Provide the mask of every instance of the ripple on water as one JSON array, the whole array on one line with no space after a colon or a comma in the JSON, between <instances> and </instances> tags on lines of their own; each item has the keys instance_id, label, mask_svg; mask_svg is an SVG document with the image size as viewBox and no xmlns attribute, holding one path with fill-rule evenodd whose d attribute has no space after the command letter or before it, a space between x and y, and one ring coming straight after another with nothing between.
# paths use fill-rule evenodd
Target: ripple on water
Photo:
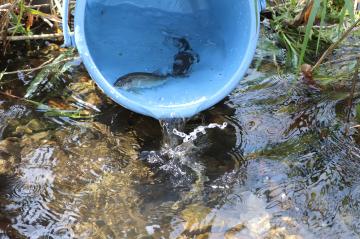
<instances>
[{"instance_id":1,"label":"ripple on water","mask_svg":"<svg viewBox=\"0 0 360 239\"><path fill-rule=\"evenodd\" d=\"M0 110L0 138L2 138L5 130L11 120L18 119L19 119L29 113L27 109L24 105L12 105L6 110Z\"/></svg>"},{"instance_id":2,"label":"ripple on water","mask_svg":"<svg viewBox=\"0 0 360 239\"><path fill-rule=\"evenodd\" d=\"M72 238L71 228L67 222L62 217L61 213L48 206L55 198L53 189L55 176L52 168L56 166L56 160L53 158L54 148L44 145L44 146L36 149L23 158L17 173L19 176L12 186L12 190L8 197L12 202L6 209L10 211L19 211L18 215L13 220L13 227L18 230L21 234L25 235L30 238L38 238L44 236L50 235L56 238ZM67 228L67 232L65 233L59 228Z\"/></svg>"},{"instance_id":3,"label":"ripple on water","mask_svg":"<svg viewBox=\"0 0 360 239\"><path fill-rule=\"evenodd\" d=\"M333 91L319 93L298 82L297 75L278 75L271 71L274 66L267 62L264 72L249 70L248 75L228 99L198 116L185 126L175 124L178 135L189 138L193 130L197 128L196 139L183 143L181 137L174 137L172 127L161 143L161 130L156 121L129 112L117 106L92 122L78 123L73 125L65 124L58 128L49 130L44 140L37 140L30 134L15 134L21 146L21 161L5 195L0 195L1 212L6 218L0 218L0 238L4 230L10 237L43 238L165 238L343 238L358 238L360 234L360 192L359 165L360 151L358 145L353 139L358 132L351 128L348 136L344 134L346 102ZM0 136L6 137L5 130L12 119L25 117L28 111L25 107L15 105L0 113ZM225 121L229 125L222 130L203 127L213 122L220 125ZM101 125L97 120L107 122L108 126Z\"/></svg>"},{"instance_id":4,"label":"ripple on water","mask_svg":"<svg viewBox=\"0 0 360 239\"><path fill-rule=\"evenodd\" d=\"M352 229L354 225L347 220L349 218L354 218L359 215L358 206L350 208L348 204L352 193L357 193L359 179L353 180L351 175L358 175L358 156L359 149L352 144L354 143L344 138L333 135L329 137L319 145L311 145L299 156L297 152L290 154L280 162L263 159L249 165L249 170L248 176L255 175L254 179L249 178L247 182L251 185L256 187L258 195L264 197L267 202L267 209L279 216L291 216L295 224L303 225L296 229L300 232L307 226L307 232L317 237L335 238L333 237L344 235L348 238L356 238L356 232ZM283 167L279 167L282 161ZM252 164L256 167L250 167ZM351 200L358 201L352 198Z\"/></svg>"}]
</instances>

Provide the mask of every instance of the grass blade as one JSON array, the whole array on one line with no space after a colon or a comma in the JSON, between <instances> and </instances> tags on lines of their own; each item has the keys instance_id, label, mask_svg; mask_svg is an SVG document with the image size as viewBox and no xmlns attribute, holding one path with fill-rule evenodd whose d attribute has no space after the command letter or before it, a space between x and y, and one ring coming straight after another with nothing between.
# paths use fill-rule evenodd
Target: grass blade
<instances>
[{"instance_id":1,"label":"grass blade","mask_svg":"<svg viewBox=\"0 0 360 239\"><path fill-rule=\"evenodd\" d=\"M67 57L68 53L64 53L60 55L59 55L53 62L46 66L39 72L35 78L31 83L27 89L25 96L25 98L30 99L34 97L40 93L47 84L50 87L55 85L57 80L59 80L61 75L65 72L73 65L71 61ZM69 61L65 63L64 62L64 61Z\"/></svg>"},{"instance_id":2,"label":"grass blade","mask_svg":"<svg viewBox=\"0 0 360 239\"><path fill-rule=\"evenodd\" d=\"M339 18L338 30L338 34L339 38L341 34L341 30L344 23L346 11L346 9L347 8L343 7L340 13Z\"/></svg>"},{"instance_id":3,"label":"grass blade","mask_svg":"<svg viewBox=\"0 0 360 239\"><path fill-rule=\"evenodd\" d=\"M306 30L302 46L301 51L299 62L299 67L303 62L305 53L310 37L311 32L315 19L320 7L320 0L314 0L314 4L306 27Z\"/></svg>"},{"instance_id":4,"label":"grass blade","mask_svg":"<svg viewBox=\"0 0 360 239\"><path fill-rule=\"evenodd\" d=\"M327 8L327 0L324 0L321 13L321 18L320 27L319 31L317 44L316 49L316 55L318 55L319 47L321 36L322 31L325 21L326 12Z\"/></svg>"},{"instance_id":5,"label":"grass blade","mask_svg":"<svg viewBox=\"0 0 360 239\"><path fill-rule=\"evenodd\" d=\"M354 22L355 21L354 6L353 0L344 0L345 4L344 6L348 12L351 18L352 22Z\"/></svg>"}]
</instances>

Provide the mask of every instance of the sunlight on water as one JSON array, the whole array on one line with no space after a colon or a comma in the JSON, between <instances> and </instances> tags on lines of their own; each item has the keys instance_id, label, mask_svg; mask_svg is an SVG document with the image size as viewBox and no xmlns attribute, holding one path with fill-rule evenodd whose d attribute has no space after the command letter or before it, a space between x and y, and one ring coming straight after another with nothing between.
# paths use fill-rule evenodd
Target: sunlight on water
<instances>
[{"instance_id":1,"label":"sunlight on water","mask_svg":"<svg viewBox=\"0 0 360 239\"><path fill-rule=\"evenodd\" d=\"M307 89L297 84L289 96L288 92L293 76L253 78L251 74L241 85L241 91L234 92L226 102L190 120L169 120L158 122L154 120L115 107L97 121L74 125L46 126L33 132L35 116L25 106L13 105L3 109L0 118L2 123L0 144L1 162L5 161L10 164L8 175L1 174L1 213L0 236L4 233L11 238L145 238L151 236L155 238L194 238L206 235L210 238L342 238L357 238L359 207L359 147L355 141L356 129L351 130L352 138L345 136L338 127L344 107L341 100L332 95L309 95ZM47 120L43 118L42 123L47 124ZM252 74L258 75L254 69Z\"/></svg>"},{"instance_id":2,"label":"sunlight on water","mask_svg":"<svg viewBox=\"0 0 360 239\"><path fill-rule=\"evenodd\" d=\"M360 238L360 146L360 128L350 128L349 132L345 133L346 124L355 125L360 123L354 107L349 124L344 117L348 111L348 89L327 88L320 92L311 90L292 73L279 74L274 63L280 53L256 54L253 66L235 91L221 103L189 119L159 121L136 114L105 100L98 103L99 114L91 120L64 120L60 118L47 116L21 101L0 97L0 238L60 239L67 238L160 238L181 239L190 238L227 239L242 238L257 239ZM97 91L83 88L84 82L80 79L77 83L81 92L88 92L81 99L85 101L101 93ZM77 81L77 73L86 74L83 68L76 68L72 81ZM71 103L84 105L82 101L72 99ZM359 104L360 100L357 96L353 102ZM282 67L280 56L278 67Z\"/></svg>"}]
</instances>

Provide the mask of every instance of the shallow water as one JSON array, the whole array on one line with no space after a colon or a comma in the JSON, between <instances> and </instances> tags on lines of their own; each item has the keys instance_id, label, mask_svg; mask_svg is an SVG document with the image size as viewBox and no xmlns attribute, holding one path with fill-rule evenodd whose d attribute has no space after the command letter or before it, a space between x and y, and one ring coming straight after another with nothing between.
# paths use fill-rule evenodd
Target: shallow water
<instances>
[{"instance_id":1,"label":"shallow water","mask_svg":"<svg viewBox=\"0 0 360 239\"><path fill-rule=\"evenodd\" d=\"M108 102L103 102L102 112L92 121L71 121L61 118L46 117L22 102L2 98L0 121L0 238L292 238L355 238L359 238L360 196L359 163L360 153L358 132L354 127L345 135L347 102L346 91L334 90L318 91L298 82L298 76L291 74L279 75L271 59L258 52L262 60L259 65L256 57L253 66L247 76L228 98L211 109L196 116L185 124L182 120L168 124L138 115ZM190 137L185 143L181 136L190 135L197 128L197 139ZM73 73L74 77L85 73L79 66ZM226 127L203 128L211 123Z\"/></svg>"}]
</instances>

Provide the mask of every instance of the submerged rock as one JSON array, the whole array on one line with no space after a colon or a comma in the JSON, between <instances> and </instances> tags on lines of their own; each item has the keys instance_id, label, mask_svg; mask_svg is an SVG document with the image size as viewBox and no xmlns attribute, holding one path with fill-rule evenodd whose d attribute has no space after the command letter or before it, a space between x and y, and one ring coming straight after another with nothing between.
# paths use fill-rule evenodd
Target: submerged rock
<instances>
[{"instance_id":1,"label":"submerged rock","mask_svg":"<svg viewBox=\"0 0 360 239\"><path fill-rule=\"evenodd\" d=\"M0 175L3 174L12 174L14 170L15 165L20 161L21 155L21 150L19 141L21 141L17 138L10 137L0 141Z\"/></svg>"},{"instance_id":2,"label":"submerged rock","mask_svg":"<svg viewBox=\"0 0 360 239\"><path fill-rule=\"evenodd\" d=\"M183 226L183 231L179 237L177 238L196 238L198 239L203 238L207 238L208 234L211 230L212 226L212 221L207 218L209 214L211 211L211 209L203 205L197 204L191 204L193 205L189 205L186 209L181 212L181 217L184 221Z\"/></svg>"},{"instance_id":3,"label":"submerged rock","mask_svg":"<svg viewBox=\"0 0 360 239\"><path fill-rule=\"evenodd\" d=\"M21 136L25 134L29 134L36 133L43 130L46 130L47 126L45 123L37 119L32 119L25 125L20 125L16 127L15 131L15 135L17 135Z\"/></svg>"}]
</instances>

